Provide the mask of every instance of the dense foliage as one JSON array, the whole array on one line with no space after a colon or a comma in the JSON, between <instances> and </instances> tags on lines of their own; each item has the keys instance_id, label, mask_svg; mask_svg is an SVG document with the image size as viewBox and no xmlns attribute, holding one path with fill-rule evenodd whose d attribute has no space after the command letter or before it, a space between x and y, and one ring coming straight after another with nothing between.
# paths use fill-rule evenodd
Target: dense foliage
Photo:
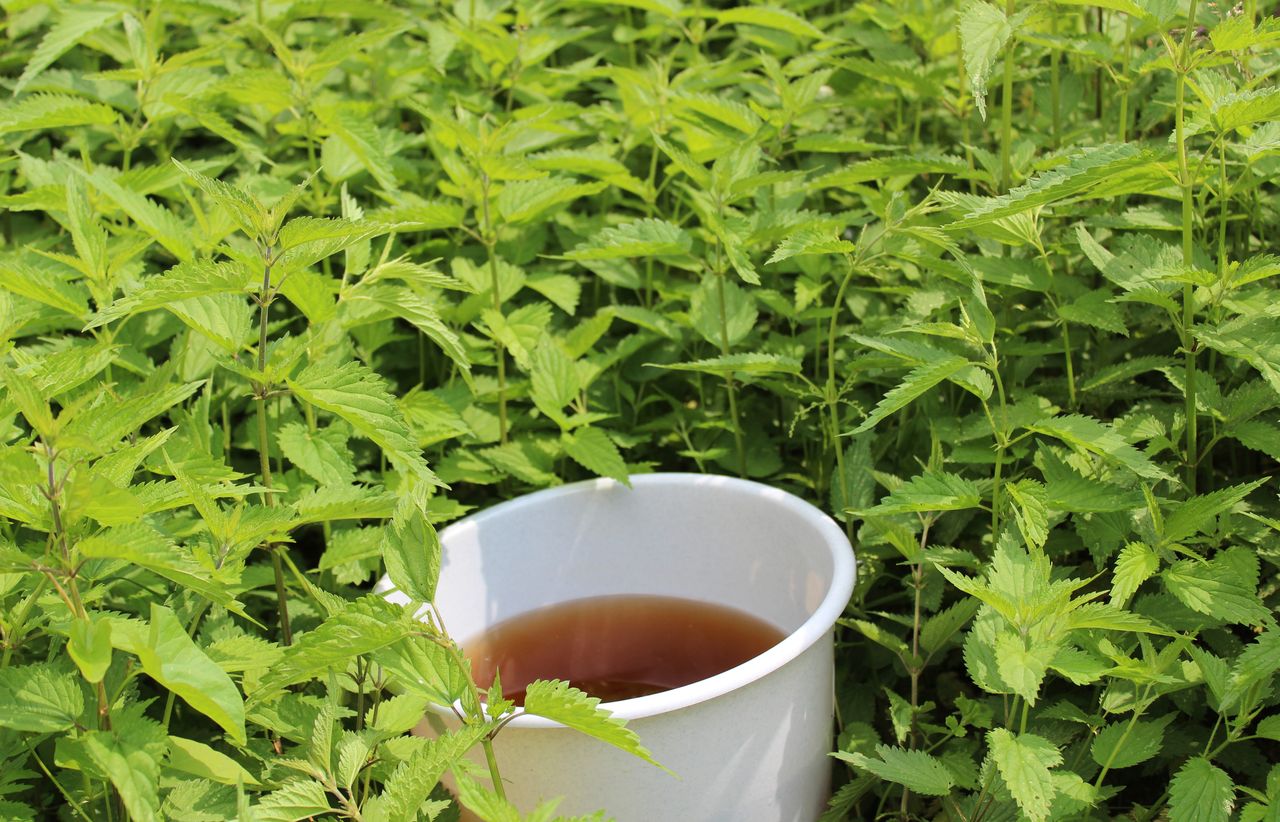
<instances>
[{"instance_id":1,"label":"dense foliage","mask_svg":"<svg viewBox=\"0 0 1280 822\"><path fill-rule=\"evenodd\" d=\"M439 567L433 525L532 488L654 469L736 473L786 488L824 507L847 526L861 561L858 589L839 631L838 787L827 818L1280 820L1279 504L1271 477L1280 458L1280 258L1269 252L1280 228L1280 23L1254 0L1233 8L1194 0L812 3L716 8L673 0L426 3L199 0L95 2L0 0L0 572L0 816L16 819L443 819L457 813L435 782L453 767L466 803L488 821L520 818L462 754L494 734L449 636L368 593L383 569L418 601L431 600ZM580 694L548 684L525 707L644 752ZM405 735L428 703L460 700L470 724L437 742Z\"/></svg>"}]
</instances>

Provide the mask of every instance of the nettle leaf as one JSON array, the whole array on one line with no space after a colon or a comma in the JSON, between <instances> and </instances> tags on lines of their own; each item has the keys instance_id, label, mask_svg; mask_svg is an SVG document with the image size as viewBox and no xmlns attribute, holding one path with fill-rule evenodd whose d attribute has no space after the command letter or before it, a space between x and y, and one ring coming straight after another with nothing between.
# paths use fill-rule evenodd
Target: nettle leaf
<instances>
[{"instance_id":1,"label":"nettle leaf","mask_svg":"<svg viewBox=\"0 0 1280 822\"><path fill-rule=\"evenodd\" d=\"M630 488L629 474L626 464L613 441L600 429L588 426L562 434L561 443L568 455L576 462L596 474L614 479Z\"/></svg>"},{"instance_id":2,"label":"nettle leaf","mask_svg":"<svg viewBox=\"0 0 1280 822\"><path fill-rule=\"evenodd\" d=\"M163 729L159 724L146 719L130 717L126 720L117 718L111 731L88 731L80 742L83 752L116 788L131 820L142 822L160 821L159 804L160 758L163 754L165 737ZM158 737L158 744L147 744Z\"/></svg>"},{"instance_id":3,"label":"nettle leaf","mask_svg":"<svg viewBox=\"0 0 1280 822\"><path fill-rule=\"evenodd\" d=\"M0 135L24 131L53 129L85 125L109 125L115 122L117 115L109 106L62 94L36 94L0 103Z\"/></svg>"},{"instance_id":4,"label":"nettle leaf","mask_svg":"<svg viewBox=\"0 0 1280 822\"><path fill-rule=\"evenodd\" d=\"M988 198L962 218L945 226L949 230L969 229L988 224L1006 217L1067 199L1086 195L1091 188L1104 181L1111 182L1118 175L1149 163L1154 158L1150 152L1133 144L1125 143L1086 148L1062 165L1045 172L1002 196Z\"/></svg>"},{"instance_id":5,"label":"nettle leaf","mask_svg":"<svg viewBox=\"0 0 1280 822\"><path fill-rule=\"evenodd\" d=\"M1032 734L1014 734L1001 727L988 733L988 744L997 767L1011 794L1023 812L1031 819L1040 822L1048 817L1050 805L1057 791L1050 769L1062 763L1062 757L1056 746L1042 737Z\"/></svg>"},{"instance_id":6,"label":"nettle leaf","mask_svg":"<svg viewBox=\"0 0 1280 822\"><path fill-rule=\"evenodd\" d=\"M433 601L440 572L440 541L435 529L429 521L424 500L410 494L402 500L392 521L384 531L382 554L388 575L396 588L416 602L428 603Z\"/></svg>"},{"instance_id":7,"label":"nettle leaf","mask_svg":"<svg viewBox=\"0 0 1280 822\"><path fill-rule=\"evenodd\" d=\"M614 718L610 712L599 707L600 699L590 696L562 681L536 680L528 685L525 693L524 712L550 719L612 745L658 767L662 767L642 744L634 732L627 728L622 720Z\"/></svg>"},{"instance_id":8,"label":"nettle leaf","mask_svg":"<svg viewBox=\"0 0 1280 822\"><path fill-rule=\"evenodd\" d=\"M929 617L925 622L920 632L920 646L928 653L933 653L943 648L976 614L981 605L979 600L972 598L965 598Z\"/></svg>"},{"instance_id":9,"label":"nettle leaf","mask_svg":"<svg viewBox=\"0 0 1280 822\"><path fill-rule=\"evenodd\" d=\"M1274 316L1237 317L1216 327L1198 326L1193 333L1200 342L1224 354L1247 362L1260 372L1274 391L1280 394L1280 324Z\"/></svg>"},{"instance_id":10,"label":"nettle leaf","mask_svg":"<svg viewBox=\"0 0 1280 822\"><path fill-rule=\"evenodd\" d=\"M1274 121L1280 118L1280 89L1272 88L1263 88L1228 93L1213 100L1210 110L1210 116L1216 128L1223 133L1247 127L1259 123Z\"/></svg>"},{"instance_id":11,"label":"nettle leaf","mask_svg":"<svg viewBox=\"0 0 1280 822\"><path fill-rule=\"evenodd\" d=\"M66 668L47 663L0 668L0 704L4 704L4 710L0 712L0 727L36 733L55 733L73 728L79 721L84 710L83 694L73 673Z\"/></svg>"},{"instance_id":12,"label":"nettle leaf","mask_svg":"<svg viewBox=\"0 0 1280 822\"><path fill-rule=\"evenodd\" d=\"M969 75L970 88L981 117L986 120L987 82L995 59L1012 37L1014 30L1012 23L1000 9L982 0L971 0L965 4L960 13L959 30L961 49L964 57L965 71Z\"/></svg>"},{"instance_id":13,"label":"nettle leaf","mask_svg":"<svg viewBox=\"0 0 1280 822\"><path fill-rule=\"evenodd\" d=\"M856 516L883 516L900 514L962 510L981 506L981 494L975 482L952 473L930 471L912 478L895 489L872 508L856 512Z\"/></svg>"},{"instance_id":14,"label":"nettle leaf","mask_svg":"<svg viewBox=\"0 0 1280 822\"><path fill-rule=\"evenodd\" d=\"M1043 548L1049 533L1046 490L1044 485L1033 480L1023 479L1005 486L1012 503L1016 524L1027 545L1037 548Z\"/></svg>"},{"instance_id":15,"label":"nettle leaf","mask_svg":"<svg viewBox=\"0 0 1280 822\"><path fill-rule=\"evenodd\" d=\"M268 794L252 807L252 817L255 822L297 822L315 817L328 815L331 810L325 788L318 782L305 778L299 778L288 781L278 789Z\"/></svg>"},{"instance_id":16,"label":"nettle leaf","mask_svg":"<svg viewBox=\"0 0 1280 822\"><path fill-rule=\"evenodd\" d=\"M567 259L582 262L648 256L666 256L686 254L692 246L692 238L687 232L673 224L664 220L650 218L639 220L613 228L604 228L563 256Z\"/></svg>"},{"instance_id":17,"label":"nettle leaf","mask_svg":"<svg viewBox=\"0 0 1280 822\"><path fill-rule=\"evenodd\" d=\"M144 646L133 648L145 673L164 687L178 695L193 708L216 722L240 745L246 744L244 703L239 691L228 675L210 659L204 651L192 641L183 625L171 610L152 602L149 636Z\"/></svg>"},{"instance_id":18,"label":"nettle leaf","mask_svg":"<svg viewBox=\"0 0 1280 822\"><path fill-rule=\"evenodd\" d=\"M1126 719L1109 724L1094 738L1090 751L1095 763L1114 769L1130 767L1149 760L1161 751L1165 729L1173 720L1176 714L1169 714L1157 720L1132 720Z\"/></svg>"},{"instance_id":19,"label":"nettle leaf","mask_svg":"<svg viewBox=\"0 0 1280 822\"><path fill-rule=\"evenodd\" d=\"M664 364L648 363L649 366L681 371L693 371L718 375L735 374L773 374L780 373L797 374L801 373L802 363L795 358L772 354L742 353L680 363Z\"/></svg>"},{"instance_id":20,"label":"nettle leaf","mask_svg":"<svg viewBox=\"0 0 1280 822\"><path fill-rule=\"evenodd\" d=\"M355 476L353 457L347 445L349 430L341 423L319 427L312 432L305 423L293 422L279 428L276 441L287 459L321 485L349 485Z\"/></svg>"},{"instance_id":21,"label":"nettle leaf","mask_svg":"<svg viewBox=\"0 0 1280 822\"><path fill-rule=\"evenodd\" d=\"M1130 542L1121 550L1116 560L1113 573L1113 580L1110 597L1113 604L1123 606L1142 584L1156 573L1160 564L1159 554L1144 542Z\"/></svg>"},{"instance_id":22,"label":"nettle leaf","mask_svg":"<svg viewBox=\"0 0 1280 822\"><path fill-rule=\"evenodd\" d=\"M1180 542L1211 527L1219 515L1229 510L1251 493L1266 482L1266 477L1252 482L1226 488L1180 502L1165 516L1162 534L1162 545Z\"/></svg>"},{"instance_id":23,"label":"nettle leaf","mask_svg":"<svg viewBox=\"0 0 1280 822\"><path fill-rule=\"evenodd\" d=\"M902 409L940 383L968 368L973 365L962 357L946 356L920 366L909 372L900 383L886 393L872 411L852 433L856 434L871 430L884 419Z\"/></svg>"},{"instance_id":24,"label":"nettle leaf","mask_svg":"<svg viewBox=\"0 0 1280 822\"><path fill-rule=\"evenodd\" d=\"M1169 817L1172 822L1227 822L1230 818L1234 803L1235 788L1229 775L1202 756L1196 756L1187 760L1174 776L1169 789Z\"/></svg>"},{"instance_id":25,"label":"nettle leaf","mask_svg":"<svg viewBox=\"0 0 1280 822\"><path fill-rule=\"evenodd\" d=\"M720 23L743 24L778 30L803 38L825 38L824 31L793 12L778 7L749 5L733 8L718 12L715 16Z\"/></svg>"},{"instance_id":26,"label":"nettle leaf","mask_svg":"<svg viewBox=\"0 0 1280 822\"><path fill-rule=\"evenodd\" d=\"M336 368L319 363L312 363L295 378L285 380L294 394L304 401L335 414L351 425L354 430L382 447L388 458L397 468L432 483L436 483L412 437L399 409L381 377L359 362L348 362Z\"/></svg>"},{"instance_id":27,"label":"nettle leaf","mask_svg":"<svg viewBox=\"0 0 1280 822\"><path fill-rule=\"evenodd\" d=\"M532 180L512 182L503 187L496 199L498 211L508 224L518 224L545 217L555 209L566 205L579 198L594 195L607 188L605 183L579 183L570 178L551 176Z\"/></svg>"},{"instance_id":28,"label":"nettle leaf","mask_svg":"<svg viewBox=\"0 0 1280 822\"><path fill-rule=\"evenodd\" d=\"M997 635L994 648L997 667L1001 679L1017 694L1021 696L1032 706L1036 703L1040 687L1050 665L1056 663L1059 656L1060 646L1055 642L1026 638L1016 631L1004 631Z\"/></svg>"},{"instance_id":29,"label":"nettle leaf","mask_svg":"<svg viewBox=\"0 0 1280 822\"><path fill-rule=\"evenodd\" d=\"M83 5L61 7L57 22L46 32L39 45L32 54L22 74L12 88L12 94L18 94L43 71L88 35L114 22L120 17L124 10L117 6Z\"/></svg>"},{"instance_id":30,"label":"nettle leaf","mask_svg":"<svg viewBox=\"0 0 1280 822\"><path fill-rule=\"evenodd\" d=\"M1080 450L1106 457L1128 468L1139 476L1150 479L1171 479L1170 475L1154 463L1149 458L1125 441L1123 437L1109 425L1087 416L1078 414L1061 416L1039 421L1027 426L1028 430L1052 436Z\"/></svg>"},{"instance_id":31,"label":"nettle leaf","mask_svg":"<svg viewBox=\"0 0 1280 822\"><path fill-rule=\"evenodd\" d=\"M577 367L556 341L545 336L533 353L530 394L537 408L563 428L567 427L567 421L562 410L577 398L582 387Z\"/></svg>"},{"instance_id":32,"label":"nettle leaf","mask_svg":"<svg viewBox=\"0 0 1280 822\"><path fill-rule=\"evenodd\" d=\"M856 251L856 244L835 236L835 229L826 227L805 227L785 237L767 261L766 266L795 257L828 254L848 254Z\"/></svg>"},{"instance_id":33,"label":"nettle leaf","mask_svg":"<svg viewBox=\"0 0 1280 822\"><path fill-rule=\"evenodd\" d=\"M419 806L426 801L442 775L451 768L474 746L493 730L491 722L468 725L435 738L423 741L423 745L397 767L387 779L377 807L385 820L415 819Z\"/></svg>"},{"instance_id":34,"label":"nettle leaf","mask_svg":"<svg viewBox=\"0 0 1280 822\"><path fill-rule=\"evenodd\" d=\"M1263 624L1272 619L1271 613L1260 601L1256 592L1256 578L1250 581L1225 554L1209 561L1181 560L1175 562L1161 574L1166 588L1184 604L1193 610L1232 623L1250 625Z\"/></svg>"},{"instance_id":35,"label":"nettle leaf","mask_svg":"<svg viewBox=\"0 0 1280 822\"><path fill-rule=\"evenodd\" d=\"M860 753L837 752L832 755L884 780L902 785L912 792L932 796L946 796L955 785L955 777L942 761L923 751L911 750L880 744L875 747L877 758L872 758Z\"/></svg>"}]
</instances>

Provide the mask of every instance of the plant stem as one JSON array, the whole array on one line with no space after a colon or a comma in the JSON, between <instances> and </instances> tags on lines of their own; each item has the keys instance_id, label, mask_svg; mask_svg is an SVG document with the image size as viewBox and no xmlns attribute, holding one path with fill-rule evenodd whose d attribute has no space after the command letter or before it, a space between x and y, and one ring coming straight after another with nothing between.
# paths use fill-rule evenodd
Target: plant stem
<instances>
[{"instance_id":1,"label":"plant stem","mask_svg":"<svg viewBox=\"0 0 1280 822\"><path fill-rule=\"evenodd\" d=\"M1178 55L1174 61L1175 72L1175 138L1177 149L1180 185L1182 190L1182 260L1184 267L1190 268L1193 261L1193 219L1194 195L1187 154L1185 127L1185 90L1190 48L1194 33L1197 0L1191 0L1187 21ZM1182 303L1181 338L1185 363L1185 423L1186 485L1189 493L1195 495L1197 470L1196 361L1195 343L1192 332L1195 310L1193 285L1189 282L1183 284Z\"/></svg>"},{"instance_id":2,"label":"plant stem","mask_svg":"<svg viewBox=\"0 0 1280 822\"><path fill-rule=\"evenodd\" d=\"M726 371L725 378L738 462L738 473L740 477L747 477L745 445L738 413L736 383L731 371ZM727 323L727 304L724 281L726 275L722 272L717 272L716 279L721 337L721 352L726 359L730 354L730 350Z\"/></svg>"},{"instance_id":3,"label":"plant stem","mask_svg":"<svg viewBox=\"0 0 1280 822\"><path fill-rule=\"evenodd\" d=\"M266 247L262 252L263 264L263 281L258 295L259 311L259 331L257 369L264 381L254 386L254 396L259 442L259 464L264 490L262 496L267 507L275 507L275 495L271 493L273 485L269 454L269 428L267 416L266 400L272 388L266 374L269 309L275 295L271 282L273 251ZM271 557L277 598L278 619L282 642L286 646L292 644L292 632L282 563L278 552L284 549L269 541L265 546Z\"/></svg>"},{"instance_id":4,"label":"plant stem","mask_svg":"<svg viewBox=\"0 0 1280 822\"><path fill-rule=\"evenodd\" d=\"M836 386L836 366L835 362L837 322L843 302L843 296L852 279L856 269L853 260L847 260L847 270L838 288L833 305L828 327L826 359L827 363L827 377L824 391L830 422L830 437L835 453L835 461L842 505L849 505L846 471L843 450L840 446L840 429L839 398ZM844 524L847 536L852 540L852 521L844 511L836 512Z\"/></svg>"},{"instance_id":5,"label":"plant stem","mask_svg":"<svg viewBox=\"0 0 1280 822\"><path fill-rule=\"evenodd\" d=\"M496 239L492 229L489 202L490 181L487 174L482 173L482 240L486 248L491 282L493 309L500 317L502 313L502 301L499 286L499 278L495 253ZM500 443L506 444L508 437L508 431L505 362L505 346L495 335L494 340L498 385L499 425Z\"/></svg>"},{"instance_id":6,"label":"plant stem","mask_svg":"<svg viewBox=\"0 0 1280 822\"><path fill-rule=\"evenodd\" d=\"M1002 87L1002 117L1000 141L1001 160L1000 193L1008 192L1012 184L1011 150L1012 130L1012 100L1014 52L1016 45L1016 36L1011 36L1005 48ZM1016 13L1016 0L1006 0L1006 16L1011 17Z\"/></svg>"},{"instance_id":7,"label":"plant stem","mask_svg":"<svg viewBox=\"0 0 1280 822\"><path fill-rule=\"evenodd\" d=\"M1059 147L1061 139L1060 71L1060 52L1055 41L1050 58L1050 87L1052 120L1051 145L1055 150ZM1051 23L1051 33L1056 40L1058 33L1058 9L1052 1L1049 5L1049 15Z\"/></svg>"}]
</instances>

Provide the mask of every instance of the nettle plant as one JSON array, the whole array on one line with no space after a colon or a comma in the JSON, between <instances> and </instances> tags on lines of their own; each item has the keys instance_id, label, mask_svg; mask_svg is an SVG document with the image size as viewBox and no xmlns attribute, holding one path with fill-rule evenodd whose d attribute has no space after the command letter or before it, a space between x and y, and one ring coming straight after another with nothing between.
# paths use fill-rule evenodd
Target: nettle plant
<instances>
[{"instance_id":1,"label":"nettle plant","mask_svg":"<svg viewBox=\"0 0 1280 822\"><path fill-rule=\"evenodd\" d=\"M487 820L513 820L488 743L513 709L492 692L487 713L450 636L368 591L383 570L418 603L432 600L439 566L434 525L532 488L661 468L740 474L796 491L841 520L859 552L859 587L839 630L837 784L826 822L849 818L1258 820L1280 813L1277 591L1280 511L1271 477L1280 454L1276 230L1280 135L1276 21L1254 2L915 2L716 7L678 3L33 3L10 0L5 8L0 117L0 635L0 809L16 818L446 818L456 812L435 782L451 768L463 803ZM524 706L644 755L639 743L580 694L546 683ZM457 705L466 725L436 742L406 735L431 703Z\"/></svg>"}]
</instances>

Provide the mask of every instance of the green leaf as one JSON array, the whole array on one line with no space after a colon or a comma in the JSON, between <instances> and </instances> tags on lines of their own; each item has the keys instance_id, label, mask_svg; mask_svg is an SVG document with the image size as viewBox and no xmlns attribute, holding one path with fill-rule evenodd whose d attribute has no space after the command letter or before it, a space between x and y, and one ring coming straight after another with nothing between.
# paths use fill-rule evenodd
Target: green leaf
<instances>
[{"instance_id":1,"label":"green leaf","mask_svg":"<svg viewBox=\"0 0 1280 822\"><path fill-rule=\"evenodd\" d=\"M1210 109L1210 116L1216 128L1222 133L1280 119L1280 88L1261 88L1228 93L1213 100Z\"/></svg>"},{"instance_id":2,"label":"green leaf","mask_svg":"<svg viewBox=\"0 0 1280 822\"><path fill-rule=\"evenodd\" d=\"M988 741L993 759L1011 794L1023 812L1035 822L1041 822L1048 817L1050 805L1057 791L1049 769L1061 763L1062 758L1056 746L1044 738L1031 734L1015 735L1002 727L988 732Z\"/></svg>"},{"instance_id":3,"label":"green leaf","mask_svg":"<svg viewBox=\"0 0 1280 822\"><path fill-rule=\"evenodd\" d=\"M1012 23L999 8L981 0L970 0L961 9L959 24L959 35L966 73L969 77L970 89L982 120L986 119L987 82L996 58L1009 41L1013 33Z\"/></svg>"},{"instance_id":4,"label":"green leaf","mask_svg":"<svg viewBox=\"0 0 1280 822\"><path fill-rule=\"evenodd\" d=\"M1259 721L1254 731L1255 735L1272 740L1280 741L1280 714L1275 714L1264 718Z\"/></svg>"},{"instance_id":5,"label":"green leaf","mask_svg":"<svg viewBox=\"0 0 1280 822\"><path fill-rule=\"evenodd\" d=\"M144 672L158 683L180 697L193 708L213 720L227 732L233 740L242 745L246 743L244 701L230 677L193 642L172 610L153 602L151 606L150 630L146 644L134 649Z\"/></svg>"},{"instance_id":6,"label":"green leaf","mask_svg":"<svg viewBox=\"0 0 1280 822\"><path fill-rule=\"evenodd\" d=\"M1016 524L1027 545L1040 549L1044 547L1049 531L1046 495L1044 485L1033 480L1024 479L1005 485L1012 503Z\"/></svg>"},{"instance_id":7,"label":"green leaf","mask_svg":"<svg viewBox=\"0 0 1280 822\"><path fill-rule=\"evenodd\" d=\"M1204 756L1195 756L1186 761L1175 775L1170 785L1169 818L1172 822L1227 822L1230 818L1233 805L1235 788L1228 774L1212 764Z\"/></svg>"},{"instance_id":8,"label":"green leaf","mask_svg":"<svg viewBox=\"0 0 1280 822\"><path fill-rule=\"evenodd\" d=\"M75 726L84 711L83 695L73 674L65 668L59 669L47 662L0 669L0 705L5 706L0 712L0 727L36 733L53 733L67 730Z\"/></svg>"},{"instance_id":9,"label":"green leaf","mask_svg":"<svg viewBox=\"0 0 1280 822\"><path fill-rule=\"evenodd\" d=\"M71 624L68 637L67 651L87 681L91 683L100 683L111 663L112 647L110 639L110 622L106 620L94 620L91 616L87 619L76 619Z\"/></svg>"},{"instance_id":10,"label":"green leaf","mask_svg":"<svg viewBox=\"0 0 1280 822\"><path fill-rule=\"evenodd\" d=\"M321 784L310 779L302 778L289 781L276 790L268 794L251 808L253 822L297 822L319 816L327 816L331 810L325 789Z\"/></svg>"},{"instance_id":11,"label":"green leaf","mask_svg":"<svg viewBox=\"0 0 1280 822\"><path fill-rule=\"evenodd\" d=\"M940 383L972 365L962 357L947 356L912 369L898 385L886 392L874 409L852 433L856 434L870 430L887 417L902 409Z\"/></svg>"},{"instance_id":12,"label":"green leaf","mask_svg":"<svg viewBox=\"0 0 1280 822\"><path fill-rule=\"evenodd\" d=\"M1139 476L1150 479L1170 479L1169 475L1141 452L1126 442L1122 436L1109 425L1087 416L1078 414L1061 416L1046 420L1041 420L1027 426L1028 430L1055 437L1077 449L1106 457L1128 468Z\"/></svg>"},{"instance_id":13,"label":"green leaf","mask_svg":"<svg viewBox=\"0 0 1280 822\"><path fill-rule=\"evenodd\" d=\"M1238 317L1215 327L1197 326L1193 333L1199 341L1223 354L1245 361L1260 372L1274 391L1280 394L1280 324L1275 317L1265 316Z\"/></svg>"},{"instance_id":14,"label":"green leaf","mask_svg":"<svg viewBox=\"0 0 1280 822\"><path fill-rule=\"evenodd\" d=\"M673 370L708 373L722 376L728 374L767 374L782 373L797 374L801 372L802 365L800 361L794 358L781 355L757 353L741 353L680 363L663 364L651 363L646 365Z\"/></svg>"},{"instance_id":15,"label":"green leaf","mask_svg":"<svg viewBox=\"0 0 1280 822\"><path fill-rule=\"evenodd\" d=\"M958 633L976 614L981 604L977 599L967 598L960 600L949 607L933 615L926 620L920 632L920 646L928 653L932 654L942 649L950 639Z\"/></svg>"},{"instance_id":16,"label":"green leaf","mask_svg":"<svg viewBox=\"0 0 1280 822\"><path fill-rule=\"evenodd\" d=\"M683 255L691 249L692 239L687 232L667 221L652 218L639 220L616 227L603 229L565 255L564 258L579 261L591 261L650 256Z\"/></svg>"},{"instance_id":17,"label":"green leaf","mask_svg":"<svg viewBox=\"0 0 1280 822\"><path fill-rule=\"evenodd\" d=\"M848 254L856 251L856 244L834 236L836 229L825 227L805 227L785 237L767 261L766 266L795 257L828 254Z\"/></svg>"},{"instance_id":18,"label":"green leaf","mask_svg":"<svg viewBox=\"0 0 1280 822\"><path fill-rule=\"evenodd\" d=\"M1142 584L1157 572L1160 563L1159 556L1147 543L1137 542L1130 542L1120 552L1116 560L1113 575L1113 581L1110 597L1113 604L1123 606Z\"/></svg>"},{"instance_id":19,"label":"green leaf","mask_svg":"<svg viewBox=\"0 0 1280 822\"><path fill-rule=\"evenodd\" d=\"M1177 504L1165 517L1161 543L1163 545L1180 542L1191 536L1212 526L1217 516L1229 510L1260 486L1266 482L1266 477L1252 482L1221 489L1208 494L1193 497Z\"/></svg>"},{"instance_id":20,"label":"green leaf","mask_svg":"<svg viewBox=\"0 0 1280 822\"><path fill-rule=\"evenodd\" d=\"M525 695L524 712L547 718L612 745L658 767L662 767L642 744L634 732L627 728L622 720L614 718L610 712L599 707L600 700L570 686L567 682L559 681L536 680L527 686Z\"/></svg>"},{"instance_id":21,"label":"green leaf","mask_svg":"<svg viewBox=\"0 0 1280 822\"><path fill-rule=\"evenodd\" d=\"M1091 188L1104 181L1113 181L1116 176L1151 162L1152 154L1134 144L1125 143L1086 148L1062 165L1047 171L1004 195L986 199L962 218L945 226L949 230L961 230L989 224L1003 218L1067 199L1086 195Z\"/></svg>"},{"instance_id":22,"label":"green leaf","mask_svg":"<svg viewBox=\"0 0 1280 822\"><path fill-rule=\"evenodd\" d=\"M392 521L384 531L382 555L387 572L395 588L417 603L433 603L440 570L440 541L435 529L428 520L425 501L412 494L403 498Z\"/></svg>"},{"instance_id":23,"label":"green leaf","mask_svg":"<svg viewBox=\"0 0 1280 822\"><path fill-rule=\"evenodd\" d=\"M542 339L532 355L531 396L537 408L563 428L568 425L562 410L575 400L582 388L576 365L565 353L558 343L549 336Z\"/></svg>"},{"instance_id":24,"label":"green leaf","mask_svg":"<svg viewBox=\"0 0 1280 822\"><path fill-rule=\"evenodd\" d=\"M1111 723L1096 735L1091 746L1091 754L1096 764L1114 769L1130 767L1149 760L1160 752L1164 736L1164 730L1174 718L1173 713L1154 721L1140 720L1131 722L1127 719Z\"/></svg>"},{"instance_id":25,"label":"green leaf","mask_svg":"<svg viewBox=\"0 0 1280 822\"><path fill-rule=\"evenodd\" d=\"M32 130L49 130L84 125L110 125L116 121L116 112L108 106L83 100L79 98L60 94L36 94L0 103L0 136L11 133Z\"/></svg>"},{"instance_id":26,"label":"green leaf","mask_svg":"<svg viewBox=\"0 0 1280 822\"><path fill-rule=\"evenodd\" d=\"M90 731L83 736L82 744L85 754L108 778L115 787L128 813L129 819L135 822L156 822L160 821L158 791L160 772L158 759L147 746L138 745L129 729L144 722L163 739L163 732L158 724L145 720L135 720L123 728L118 721L112 731Z\"/></svg>"},{"instance_id":27,"label":"green leaf","mask_svg":"<svg viewBox=\"0 0 1280 822\"><path fill-rule=\"evenodd\" d=\"M434 478L414 441L399 409L381 377L359 362L349 361L336 368L319 363L311 364L293 379L286 379L288 386L302 400L337 415L351 425L354 430L382 447L390 461L400 470L434 482Z\"/></svg>"},{"instance_id":28,"label":"green leaf","mask_svg":"<svg viewBox=\"0 0 1280 822\"><path fill-rule=\"evenodd\" d=\"M997 635L995 645L995 657L1000 678L1031 705L1036 703L1040 688L1049 666L1055 661L1060 649L1057 643L1040 640L1028 640L1016 631L1004 631Z\"/></svg>"},{"instance_id":29,"label":"green leaf","mask_svg":"<svg viewBox=\"0 0 1280 822\"><path fill-rule=\"evenodd\" d=\"M782 8L770 6L748 5L728 9L717 13L716 17L720 23L749 25L778 30L803 38L825 38L823 31L795 13Z\"/></svg>"},{"instance_id":30,"label":"green leaf","mask_svg":"<svg viewBox=\"0 0 1280 822\"><path fill-rule=\"evenodd\" d=\"M629 474L626 464L613 441L600 429L588 426L561 435L561 443L567 453L573 460L597 475L614 479L630 488Z\"/></svg>"},{"instance_id":31,"label":"green leaf","mask_svg":"<svg viewBox=\"0 0 1280 822\"><path fill-rule=\"evenodd\" d=\"M606 183L578 183L570 178L555 176L509 183L500 191L496 200L499 213L508 224L518 224L546 217L548 213L577 199L596 194L606 188Z\"/></svg>"},{"instance_id":32,"label":"green leaf","mask_svg":"<svg viewBox=\"0 0 1280 822\"><path fill-rule=\"evenodd\" d=\"M759 314L751 293L730 279L712 274L707 274L693 293L690 302L690 311L693 327L704 340L720 348L731 348L746 338L755 327Z\"/></svg>"},{"instance_id":33,"label":"green leaf","mask_svg":"<svg viewBox=\"0 0 1280 822\"><path fill-rule=\"evenodd\" d=\"M221 784L234 786L242 783L247 786L257 786L260 782L237 761L205 744L195 740L169 735L169 755L165 763L166 767L203 779L207 779Z\"/></svg>"},{"instance_id":34,"label":"green leaf","mask_svg":"<svg viewBox=\"0 0 1280 822\"><path fill-rule=\"evenodd\" d=\"M416 818L417 810L428 797L443 774L455 764L493 729L490 723L472 724L423 742L410 757L401 763L385 781L380 806L387 820L407 820Z\"/></svg>"},{"instance_id":35,"label":"green leaf","mask_svg":"<svg viewBox=\"0 0 1280 822\"><path fill-rule=\"evenodd\" d=\"M925 752L878 744L876 748L877 759L859 753L835 752L834 756L874 775L886 781L900 784L914 793L932 796L946 796L955 785L955 779L950 770L937 758Z\"/></svg>"},{"instance_id":36,"label":"green leaf","mask_svg":"<svg viewBox=\"0 0 1280 822\"><path fill-rule=\"evenodd\" d=\"M727 137L754 136L761 124L761 120L750 107L725 96L702 92L686 92L675 98L673 107L690 121L700 126L727 127L718 131Z\"/></svg>"},{"instance_id":37,"label":"green leaf","mask_svg":"<svg viewBox=\"0 0 1280 822\"><path fill-rule=\"evenodd\" d=\"M1232 623L1250 625L1263 624L1271 618L1271 612L1259 601L1256 591L1256 583L1247 579L1223 556L1210 561L1179 560L1166 569L1161 575L1167 589L1192 610Z\"/></svg>"},{"instance_id":38,"label":"green leaf","mask_svg":"<svg viewBox=\"0 0 1280 822\"><path fill-rule=\"evenodd\" d=\"M280 427L277 434L277 441L281 451L287 459L321 485L348 485L353 479L356 471L351 453L347 446L349 431L341 424L323 426L311 431L305 423L293 422Z\"/></svg>"},{"instance_id":39,"label":"green leaf","mask_svg":"<svg viewBox=\"0 0 1280 822\"><path fill-rule=\"evenodd\" d=\"M120 17L122 10L119 6L103 6L87 4L61 7L57 22L46 32L39 45L32 54L22 74L12 88L12 94L18 94L37 76L89 34L113 22Z\"/></svg>"},{"instance_id":40,"label":"green leaf","mask_svg":"<svg viewBox=\"0 0 1280 822\"><path fill-rule=\"evenodd\" d=\"M975 482L951 473L929 471L907 481L881 500L877 505L864 511L855 512L859 516L880 516L901 514L961 510L977 507L981 504L981 495Z\"/></svg>"}]
</instances>

